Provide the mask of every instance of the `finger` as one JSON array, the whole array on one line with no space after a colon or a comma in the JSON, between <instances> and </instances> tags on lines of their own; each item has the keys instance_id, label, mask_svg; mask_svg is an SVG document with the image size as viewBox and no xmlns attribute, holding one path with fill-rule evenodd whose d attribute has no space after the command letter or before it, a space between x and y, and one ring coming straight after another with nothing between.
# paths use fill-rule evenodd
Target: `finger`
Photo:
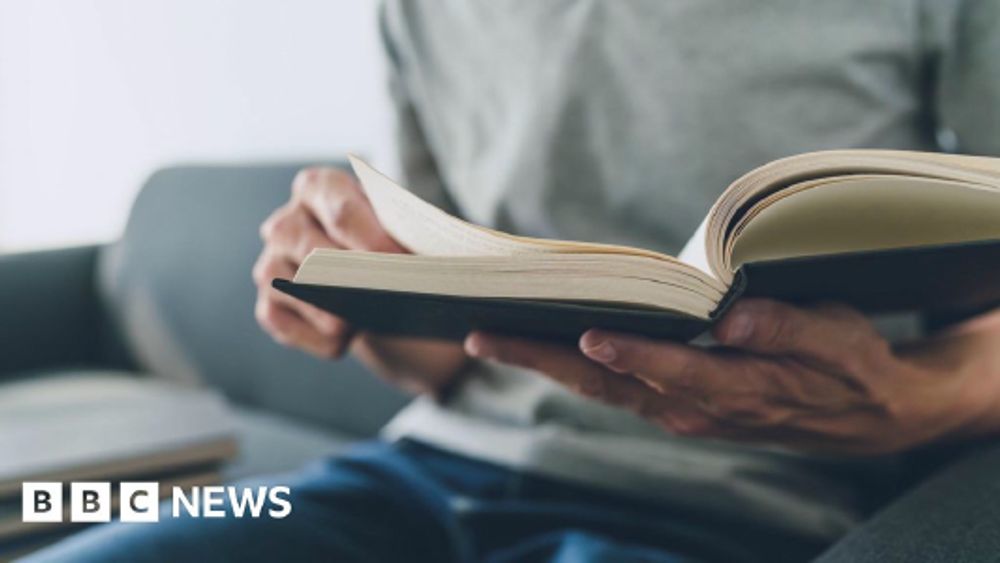
<instances>
[{"instance_id":1,"label":"finger","mask_svg":"<svg viewBox=\"0 0 1000 563\"><path fill-rule=\"evenodd\" d=\"M354 179L342 171L330 169L308 169L299 175L305 175L303 180L296 180L295 189L295 197L307 207L313 216L323 227L328 237L348 248L369 251L402 253L407 252L385 230L378 220L370 203Z\"/></svg>"},{"instance_id":2,"label":"finger","mask_svg":"<svg viewBox=\"0 0 1000 563\"><path fill-rule=\"evenodd\" d=\"M580 338L579 347L585 356L616 372L632 374L664 393L676 388L690 391L701 397L727 391L727 387L746 383L746 381L734 381L733 372L739 368L734 362L694 347L665 341L656 341L641 337L591 329Z\"/></svg>"},{"instance_id":3,"label":"finger","mask_svg":"<svg viewBox=\"0 0 1000 563\"><path fill-rule=\"evenodd\" d=\"M675 420L664 423L678 434L753 443L775 444L817 450L848 452L853 450L862 451L867 447L857 436L857 429L863 426L853 419L860 417L870 418L870 413L856 412L856 406L841 404L835 409L826 408L818 413L798 401L798 394L788 394L784 383L771 380L786 373L783 367L770 360L736 353L728 356L675 344L593 330L581 337L580 348L591 358L618 372L632 374L664 393L678 396L677 388L686 389L687 406L682 401L673 408Z\"/></svg>"},{"instance_id":4,"label":"finger","mask_svg":"<svg viewBox=\"0 0 1000 563\"><path fill-rule=\"evenodd\" d=\"M274 300L268 299L259 299L255 308L255 315L259 324L278 342L286 346L300 348L320 358L329 359L337 358L343 353L344 347L343 342L338 339L333 339L321 333L310 323L301 317L292 309L285 306Z\"/></svg>"},{"instance_id":5,"label":"finger","mask_svg":"<svg viewBox=\"0 0 1000 563\"><path fill-rule=\"evenodd\" d=\"M276 241L287 241L296 239L313 224L319 229L319 224L312 219L310 214L304 206L293 203L288 203L278 208L261 224L260 231L261 240L267 244L271 244Z\"/></svg>"},{"instance_id":6,"label":"finger","mask_svg":"<svg viewBox=\"0 0 1000 563\"><path fill-rule=\"evenodd\" d=\"M704 436L709 429L724 426L755 429L782 427L797 415L796 395L789 395L788 390L775 379L783 376L787 370L771 361L748 355L721 350L704 350L685 345L596 330L590 330L581 337L580 348L588 356L617 372L630 374L665 395L672 395L684 401L689 409L708 417L714 422L694 431Z\"/></svg>"},{"instance_id":7,"label":"finger","mask_svg":"<svg viewBox=\"0 0 1000 563\"><path fill-rule=\"evenodd\" d=\"M342 248L342 246L327 236L323 228L315 219L305 207L296 205L282 207L265 221L261 229L261 235L271 251L291 261L297 268L315 248Z\"/></svg>"},{"instance_id":8,"label":"finger","mask_svg":"<svg viewBox=\"0 0 1000 563\"><path fill-rule=\"evenodd\" d=\"M649 385L650 379L636 379L612 373L583 358L572 348L527 340L473 332L466 340L465 348L471 356L483 359L490 359L538 371L580 394L633 412L657 423L672 433L687 436L716 437L745 436L751 440L756 430L736 426L722 416L701 397L687 390L669 389L660 384Z\"/></svg>"},{"instance_id":9,"label":"finger","mask_svg":"<svg viewBox=\"0 0 1000 563\"><path fill-rule=\"evenodd\" d=\"M258 300L268 300L273 301L278 305L291 309L300 317L313 326L313 328L329 340L341 343L341 347L345 347L351 335L351 327L340 318L314 306L277 290L271 286L271 281L277 278L289 279L294 276L294 267L289 261L273 254L270 249L266 249L258 260L253 269L253 277L258 286L259 291ZM338 355L343 350L337 350Z\"/></svg>"},{"instance_id":10,"label":"finger","mask_svg":"<svg viewBox=\"0 0 1000 563\"><path fill-rule=\"evenodd\" d=\"M722 344L763 354L774 355L795 355L816 359L829 364L839 364L846 355L863 353L873 346L877 347L884 341L862 315L846 307L827 306L813 309L800 308L767 299L748 299L735 303L729 313L713 328L713 335Z\"/></svg>"},{"instance_id":11,"label":"finger","mask_svg":"<svg viewBox=\"0 0 1000 563\"><path fill-rule=\"evenodd\" d=\"M472 332L465 341L465 349L470 356L481 359L492 360L536 371L549 377L577 393L648 417L665 415L672 405L670 401L639 381L610 374L600 366L586 359L571 347L479 332Z\"/></svg>"},{"instance_id":12,"label":"finger","mask_svg":"<svg viewBox=\"0 0 1000 563\"><path fill-rule=\"evenodd\" d=\"M353 327L343 319L296 298L270 287L266 298L274 300L279 304L292 310L311 325L314 329L330 341L335 349L334 355L340 356L346 348L354 333Z\"/></svg>"}]
</instances>

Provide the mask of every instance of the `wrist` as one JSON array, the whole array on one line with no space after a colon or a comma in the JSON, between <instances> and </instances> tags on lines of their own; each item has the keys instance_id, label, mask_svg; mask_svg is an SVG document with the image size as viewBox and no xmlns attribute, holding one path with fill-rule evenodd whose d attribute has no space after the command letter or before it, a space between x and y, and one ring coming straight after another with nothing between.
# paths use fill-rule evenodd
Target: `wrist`
<instances>
[{"instance_id":1,"label":"wrist","mask_svg":"<svg viewBox=\"0 0 1000 563\"><path fill-rule=\"evenodd\" d=\"M1000 434L1000 332L957 330L937 337L926 359L938 376L955 388L957 398L951 406L960 422L947 436L956 439L974 439Z\"/></svg>"}]
</instances>

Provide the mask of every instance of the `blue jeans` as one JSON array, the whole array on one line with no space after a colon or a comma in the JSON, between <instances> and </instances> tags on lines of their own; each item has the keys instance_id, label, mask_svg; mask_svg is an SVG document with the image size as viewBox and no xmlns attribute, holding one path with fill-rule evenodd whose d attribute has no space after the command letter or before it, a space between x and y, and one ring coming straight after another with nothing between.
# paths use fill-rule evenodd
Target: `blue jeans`
<instances>
[{"instance_id":1,"label":"blue jeans","mask_svg":"<svg viewBox=\"0 0 1000 563\"><path fill-rule=\"evenodd\" d=\"M803 560L821 548L753 529L752 525L714 521L706 515L686 513L561 482L528 475L437 450L417 442L405 441L395 444L375 442L358 445L344 455L311 466L296 474L268 481L291 486L292 513L285 518L162 518L157 524L112 524L91 528L32 556L29 561L130 561L403 561L462 562L468 561L645 562L673 562L695 560L745 561L786 559Z\"/></svg>"}]
</instances>

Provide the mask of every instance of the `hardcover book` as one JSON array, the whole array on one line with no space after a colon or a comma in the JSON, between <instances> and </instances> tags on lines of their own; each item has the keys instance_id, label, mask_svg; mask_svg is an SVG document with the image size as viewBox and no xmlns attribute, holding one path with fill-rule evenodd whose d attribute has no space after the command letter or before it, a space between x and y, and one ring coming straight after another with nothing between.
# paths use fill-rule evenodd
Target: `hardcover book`
<instances>
[{"instance_id":1,"label":"hardcover book","mask_svg":"<svg viewBox=\"0 0 1000 563\"><path fill-rule=\"evenodd\" d=\"M739 297L768 297L796 304L837 301L871 312L976 310L1000 303L1000 158L883 150L838 150L803 154L771 162L745 174L725 189L678 257L631 247L516 236L465 222L418 198L358 158L351 157L352 167L385 230L412 254L392 254L317 248L303 261L293 280L274 280L275 288L342 317L360 329L395 335L461 339L474 329L569 341L593 327L687 341L706 330Z\"/></svg>"}]
</instances>

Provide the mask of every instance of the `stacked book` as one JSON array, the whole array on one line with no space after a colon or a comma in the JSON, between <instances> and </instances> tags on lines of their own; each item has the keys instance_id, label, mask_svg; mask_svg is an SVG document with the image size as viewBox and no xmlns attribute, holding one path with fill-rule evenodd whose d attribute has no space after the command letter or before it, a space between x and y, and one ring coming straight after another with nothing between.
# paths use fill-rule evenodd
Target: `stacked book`
<instances>
[{"instance_id":1,"label":"stacked book","mask_svg":"<svg viewBox=\"0 0 1000 563\"><path fill-rule=\"evenodd\" d=\"M69 502L63 502L64 516L61 523L27 523L22 520L22 482L62 482L65 500L69 499L70 482L112 482L111 490L117 492L120 481L159 482L162 498L167 498L175 485L183 488L218 483L220 464L236 455L235 425L222 398L211 392L161 381L120 374L89 374L76 376L45 377L0 385L0 472L0 558L28 550L73 530Z\"/></svg>"}]
</instances>

